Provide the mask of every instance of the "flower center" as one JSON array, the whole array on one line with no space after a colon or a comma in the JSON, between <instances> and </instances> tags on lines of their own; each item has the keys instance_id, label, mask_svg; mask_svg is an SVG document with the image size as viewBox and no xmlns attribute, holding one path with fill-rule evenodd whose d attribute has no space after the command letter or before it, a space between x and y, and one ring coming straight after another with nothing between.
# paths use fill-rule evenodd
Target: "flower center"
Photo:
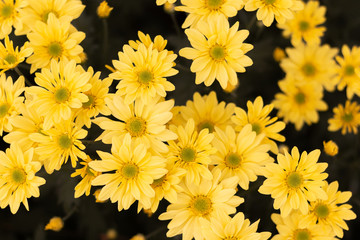
<instances>
[{"instance_id":1,"label":"flower center","mask_svg":"<svg viewBox=\"0 0 360 240\"><path fill-rule=\"evenodd\" d=\"M312 239L311 234L309 231L310 230L304 229L297 229L294 231L293 238L295 240L310 240Z\"/></svg>"},{"instance_id":2,"label":"flower center","mask_svg":"<svg viewBox=\"0 0 360 240\"><path fill-rule=\"evenodd\" d=\"M57 89L54 94L55 101L58 103L63 103L67 101L70 97L70 92L67 88L63 87L62 87L58 89Z\"/></svg>"},{"instance_id":3,"label":"flower center","mask_svg":"<svg viewBox=\"0 0 360 240\"><path fill-rule=\"evenodd\" d=\"M139 82L143 84L147 84L146 85L153 80L153 76L152 72L148 71L149 70L146 70L139 72L138 75Z\"/></svg>"},{"instance_id":4,"label":"flower center","mask_svg":"<svg viewBox=\"0 0 360 240\"><path fill-rule=\"evenodd\" d=\"M26 181L26 177L27 175L25 171L24 170L19 168L16 168L12 171L11 176L12 180L16 183L18 184L22 184L23 183Z\"/></svg>"},{"instance_id":5,"label":"flower center","mask_svg":"<svg viewBox=\"0 0 360 240\"><path fill-rule=\"evenodd\" d=\"M212 10L217 10L223 5L224 1L225 0L207 0L206 3L207 7Z\"/></svg>"},{"instance_id":6,"label":"flower center","mask_svg":"<svg viewBox=\"0 0 360 240\"><path fill-rule=\"evenodd\" d=\"M225 158L225 165L230 168L236 168L240 166L242 161L242 157L236 153L232 153L228 154Z\"/></svg>"},{"instance_id":7,"label":"flower center","mask_svg":"<svg viewBox=\"0 0 360 240\"><path fill-rule=\"evenodd\" d=\"M224 238L224 240L238 240L240 238L232 237L228 237Z\"/></svg>"},{"instance_id":8,"label":"flower center","mask_svg":"<svg viewBox=\"0 0 360 240\"><path fill-rule=\"evenodd\" d=\"M226 51L224 47L217 45L213 46L210 50L210 56L216 61L221 61L225 59L226 55Z\"/></svg>"},{"instance_id":9,"label":"flower center","mask_svg":"<svg viewBox=\"0 0 360 240\"><path fill-rule=\"evenodd\" d=\"M287 184L290 188L298 188L302 185L303 181L303 180L302 176L298 173L297 172L293 172L288 175L286 180Z\"/></svg>"},{"instance_id":10,"label":"flower center","mask_svg":"<svg viewBox=\"0 0 360 240\"><path fill-rule=\"evenodd\" d=\"M295 97L295 102L300 105L305 103L306 98L304 94L302 92L298 92L295 96L294 99Z\"/></svg>"},{"instance_id":11,"label":"flower center","mask_svg":"<svg viewBox=\"0 0 360 240\"><path fill-rule=\"evenodd\" d=\"M205 120L207 121L204 121L198 124L198 130L199 132L204 129L206 128L210 131L208 132L211 133L214 131L214 124L212 122Z\"/></svg>"},{"instance_id":12,"label":"flower center","mask_svg":"<svg viewBox=\"0 0 360 240\"><path fill-rule=\"evenodd\" d=\"M354 75L355 71L354 66L350 65L346 65L344 69L344 72L346 76L350 76Z\"/></svg>"},{"instance_id":13,"label":"flower center","mask_svg":"<svg viewBox=\"0 0 360 240\"><path fill-rule=\"evenodd\" d=\"M0 104L0 118L2 118L6 116L10 108L10 105L7 103L4 103Z\"/></svg>"},{"instance_id":14,"label":"flower center","mask_svg":"<svg viewBox=\"0 0 360 240\"><path fill-rule=\"evenodd\" d=\"M190 207L193 212L197 215L203 216L208 214L211 212L212 208L212 203L210 199L208 197L204 196L196 196L190 203Z\"/></svg>"},{"instance_id":15,"label":"flower center","mask_svg":"<svg viewBox=\"0 0 360 240\"><path fill-rule=\"evenodd\" d=\"M305 63L302 67L302 69L303 73L307 76L311 76L315 75L316 70L315 66L311 63Z\"/></svg>"},{"instance_id":16,"label":"flower center","mask_svg":"<svg viewBox=\"0 0 360 240\"><path fill-rule=\"evenodd\" d=\"M304 32L308 30L310 26L309 22L305 21L300 21L299 23L299 27L300 31Z\"/></svg>"},{"instance_id":17,"label":"flower center","mask_svg":"<svg viewBox=\"0 0 360 240\"><path fill-rule=\"evenodd\" d=\"M314 213L318 216L316 217L322 218L326 218L329 214L330 213L329 209L327 205L322 203L320 203L316 205L314 209Z\"/></svg>"},{"instance_id":18,"label":"flower center","mask_svg":"<svg viewBox=\"0 0 360 240\"><path fill-rule=\"evenodd\" d=\"M154 188L162 186L163 182L164 182L165 176L162 177L158 179L155 179L152 184L153 189Z\"/></svg>"},{"instance_id":19,"label":"flower center","mask_svg":"<svg viewBox=\"0 0 360 240\"><path fill-rule=\"evenodd\" d=\"M72 143L72 142L68 135L66 134L61 135L58 139L58 142L59 146L63 149L69 149L71 147Z\"/></svg>"},{"instance_id":20,"label":"flower center","mask_svg":"<svg viewBox=\"0 0 360 240\"><path fill-rule=\"evenodd\" d=\"M92 168L89 167L89 165L87 165L85 170L87 175L91 176L92 177L96 176L95 175L92 171L93 171Z\"/></svg>"},{"instance_id":21,"label":"flower center","mask_svg":"<svg viewBox=\"0 0 360 240\"><path fill-rule=\"evenodd\" d=\"M183 161L188 162L194 162L196 158L196 153L194 149L190 147L186 147L184 148L183 148L180 154L180 157Z\"/></svg>"},{"instance_id":22,"label":"flower center","mask_svg":"<svg viewBox=\"0 0 360 240\"><path fill-rule=\"evenodd\" d=\"M89 101L82 103L82 107L85 108L90 108L94 106L95 98L95 96L94 96L90 94L88 96L87 94L88 100Z\"/></svg>"},{"instance_id":23,"label":"flower center","mask_svg":"<svg viewBox=\"0 0 360 240\"><path fill-rule=\"evenodd\" d=\"M11 17L13 13L14 8L10 5L4 5L1 10L0 12L2 17L6 19L7 18Z\"/></svg>"},{"instance_id":24,"label":"flower center","mask_svg":"<svg viewBox=\"0 0 360 240\"><path fill-rule=\"evenodd\" d=\"M43 22L47 23L48 18L50 13L53 13L57 18L58 16L59 15L55 12L51 10L49 10L45 11L42 15L41 18Z\"/></svg>"},{"instance_id":25,"label":"flower center","mask_svg":"<svg viewBox=\"0 0 360 240\"><path fill-rule=\"evenodd\" d=\"M55 57L60 57L62 54L63 49L60 43L58 42L55 42L51 43L48 47L48 52L51 56L52 57L57 58Z\"/></svg>"},{"instance_id":26,"label":"flower center","mask_svg":"<svg viewBox=\"0 0 360 240\"><path fill-rule=\"evenodd\" d=\"M275 0L264 0L264 3L267 4L273 4L277 1Z\"/></svg>"},{"instance_id":27,"label":"flower center","mask_svg":"<svg viewBox=\"0 0 360 240\"><path fill-rule=\"evenodd\" d=\"M129 132L132 137L139 137L145 134L146 130L146 123L142 118L138 117L133 117L127 122L125 127L128 132Z\"/></svg>"},{"instance_id":28,"label":"flower center","mask_svg":"<svg viewBox=\"0 0 360 240\"><path fill-rule=\"evenodd\" d=\"M15 55L11 54L8 54L4 59L8 64L12 64L16 63L17 59Z\"/></svg>"},{"instance_id":29,"label":"flower center","mask_svg":"<svg viewBox=\"0 0 360 240\"><path fill-rule=\"evenodd\" d=\"M350 111L350 113L345 113L342 118L343 120L344 121L348 123L350 123L353 119L353 115Z\"/></svg>"},{"instance_id":30,"label":"flower center","mask_svg":"<svg viewBox=\"0 0 360 240\"><path fill-rule=\"evenodd\" d=\"M252 123L252 131L256 132L257 135L261 133L262 128L261 128L260 124L256 123Z\"/></svg>"},{"instance_id":31,"label":"flower center","mask_svg":"<svg viewBox=\"0 0 360 240\"><path fill-rule=\"evenodd\" d=\"M121 170L121 172L124 178L131 179L137 176L137 175L139 171L138 167L132 163L127 163L129 164L124 165Z\"/></svg>"}]
</instances>

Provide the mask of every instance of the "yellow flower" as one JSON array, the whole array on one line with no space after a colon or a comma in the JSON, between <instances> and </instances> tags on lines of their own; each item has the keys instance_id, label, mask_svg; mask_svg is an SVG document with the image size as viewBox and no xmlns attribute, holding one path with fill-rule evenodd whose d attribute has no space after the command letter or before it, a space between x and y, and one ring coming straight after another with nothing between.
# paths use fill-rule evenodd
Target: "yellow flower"
<instances>
[{"instance_id":1,"label":"yellow flower","mask_svg":"<svg viewBox=\"0 0 360 240\"><path fill-rule=\"evenodd\" d=\"M334 234L341 239L343 236L343 229L348 230L348 227L344 220L352 220L356 218L356 214L351 210L352 206L348 204L344 204L351 198L352 193L348 191L344 192L338 191L338 187L339 185L337 181L335 181L329 184L327 182L323 188L326 193L328 197L327 200L318 200L310 202L310 210L308 215L301 217L301 224L305 225L308 224L315 224L319 225L324 228L328 227L330 226L332 234Z\"/></svg>"},{"instance_id":2,"label":"yellow flower","mask_svg":"<svg viewBox=\"0 0 360 240\"><path fill-rule=\"evenodd\" d=\"M79 54L83 52L83 48L79 44L85 37L85 33L78 31L74 28L71 28L69 18L57 18L54 13L49 13L47 22L37 21L34 26L34 30L28 33L27 36L30 42L30 47L34 49L34 54L25 61L31 65L30 73L32 73L41 68L50 67L51 60L61 61L70 60L74 60L79 64L81 61Z\"/></svg>"},{"instance_id":3,"label":"yellow flower","mask_svg":"<svg viewBox=\"0 0 360 240\"><path fill-rule=\"evenodd\" d=\"M174 4L169 2L165 2L164 7L163 7L165 12L169 14L170 14L174 13L175 9L175 8ZM174 0L169 0L172 1Z\"/></svg>"},{"instance_id":4,"label":"yellow flower","mask_svg":"<svg viewBox=\"0 0 360 240\"><path fill-rule=\"evenodd\" d=\"M14 26L16 35L20 35L21 34L20 30L22 30L23 26L23 22L20 17L19 11L28 4L27 1L19 0L1 0L0 3L0 39L2 39L9 35L12 31L12 27Z\"/></svg>"},{"instance_id":5,"label":"yellow flower","mask_svg":"<svg viewBox=\"0 0 360 240\"><path fill-rule=\"evenodd\" d=\"M294 16L294 11L298 11L303 9L303 2L298 0L244 0L245 6L246 11L257 11L257 19L262 21L265 26L269 27L273 23L274 19L279 23L284 23L288 19L292 19Z\"/></svg>"},{"instance_id":6,"label":"yellow flower","mask_svg":"<svg viewBox=\"0 0 360 240\"><path fill-rule=\"evenodd\" d=\"M247 102L248 111L246 112L239 107L235 108L235 113L236 115L232 117L232 120L235 124L235 130L239 131L246 125L250 123L252 126L252 130L259 134L264 133L265 135L263 142L264 143L270 144L272 153L273 151L276 155L278 153L278 149L277 145L274 140L284 142L286 138L278 133L285 128L285 123L281 121L277 121L277 117L271 118L269 115L272 110L274 106L273 104L266 105L264 106L262 98L259 95L252 104L251 100Z\"/></svg>"},{"instance_id":7,"label":"yellow flower","mask_svg":"<svg viewBox=\"0 0 360 240\"><path fill-rule=\"evenodd\" d=\"M336 143L331 140L327 142L323 141L324 151L327 155L332 156L334 156L338 154L338 147Z\"/></svg>"},{"instance_id":8,"label":"yellow flower","mask_svg":"<svg viewBox=\"0 0 360 240\"><path fill-rule=\"evenodd\" d=\"M279 47L276 47L273 52L273 57L275 61L279 62L286 57L285 51Z\"/></svg>"},{"instance_id":9,"label":"yellow flower","mask_svg":"<svg viewBox=\"0 0 360 240\"><path fill-rule=\"evenodd\" d=\"M228 215L236 212L236 207L244 201L242 198L234 195L236 192L235 187L237 184L237 177L228 178L220 182L220 171L215 171L212 180L202 179L199 184L190 183L183 186L184 190L185 191L178 194L178 200L167 207L167 211L159 216L159 220L171 220L168 226L169 230L166 235L167 237L171 237L182 234L182 239L187 240L196 239L205 239L202 228L208 228L211 223L216 219L220 221Z\"/></svg>"},{"instance_id":10,"label":"yellow flower","mask_svg":"<svg viewBox=\"0 0 360 240\"><path fill-rule=\"evenodd\" d=\"M296 130L299 130L303 127L304 123L310 125L319 121L319 116L318 111L323 111L327 110L327 104L322 100L323 96L323 92L321 88L317 87L318 85L312 83L298 84L292 79L288 78L284 80L279 82L279 86L283 93L277 93L273 101L274 107L278 109L278 116L283 118L285 123L292 122L295 126Z\"/></svg>"},{"instance_id":11,"label":"yellow flower","mask_svg":"<svg viewBox=\"0 0 360 240\"><path fill-rule=\"evenodd\" d=\"M93 161L89 163L89 166L96 171L104 173L95 178L92 182L92 185L98 186L105 185L101 190L98 199L102 201L110 198L111 202L118 202L118 210L120 211L124 209L127 210L137 199L146 209L151 207L151 198L155 197L155 192L151 186L154 180L160 178L168 172L165 167L166 159L158 156L151 155L146 146L143 144L132 141L130 134L126 134L123 139L117 137L113 138L113 142L111 150L112 154L100 151L97 152L101 158L101 161ZM116 171L111 173L106 173L110 171Z\"/></svg>"},{"instance_id":12,"label":"yellow flower","mask_svg":"<svg viewBox=\"0 0 360 240\"><path fill-rule=\"evenodd\" d=\"M186 47L180 50L179 55L188 59L193 60L190 70L196 74L195 84L199 84L204 82L206 86L211 86L216 78L224 90L228 84L235 85L238 83L237 72L245 72L245 67L250 66L254 63L252 61L248 56L244 55L253 48L253 45L242 42L249 36L249 30L242 30L238 31L239 25L237 21L230 29L228 20L222 18L218 18L207 22L203 22L199 23L197 28L186 29L185 32L193 48Z\"/></svg>"},{"instance_id":13,"label":"yellow flower","mask_svg":"<svg viewBox=\"0 0 360 240\"><path fill-rule=\"evenodd\" d=\"M342 53L343 57L336 56L336 60L339 65L336 69L337 70L338 86L338 90L342 91L346 86L346 94L348 99L352 98L354 94L360 97L360 74L357 74L357 72L360 72L360 47L354 45L351 50L347 45L343 45L342 49Z\"/></svg>"},{"instance_id":14,"label":"yellow flower","mask_svg":"<svg viewBox=\"0 0 360 240\"><path fill-rule=\"evenodd\" d=\"M344 106L340 104L336 107L333 109L334 115L332 119L331 117L328 121L329 124L328 129L330 131L337 131L341 128L341 132L344 136L347 133L352 133L357 134L358 130L358 126L360 125L360 105L357 104L357 102L351 102L347 100Z\"/></svg>"},{"instance_id":15,"label":"yellow flower","mask_svg":"<svg viewBox=\"0 0 360 240\"><path fill-rule=\"evenodd\" d=\"M105 0L101 2L97 9L97 14L99 17L100 18L108 18L110 14L113 9L113 7L109 7L108 3Z\"/></svg>"},{"instance_id":16,"label":"yellow flower","mask_svg":"<svg viewBox=\"0 0 360 240\"><path fill-rule=\"evenodd\" d=\"M264 170L264 175L266 179L263 184L259 189L259 192L263 194L271 194L271 197L274 198L274 209L280 209L281 215L284 217L288 216L292 210L299 209L302 214L307 214L309 209L308 205L308 201L314 201L318 199L327 199L327 196L325 192L322 188L325 184L325 180L329 174L322 172L327 168L328 164L326 163L317 163L320 154L320 150L311 151L309 154L305 151L300 155L297 147L293 147L291 151L291 155L287 152L277 155L277 163L273 163L267 164Z\"/></svg>"},{"instance_id":17,"label":"yellow flower","mask_svg":"<svg viewBox=\"0 0 360 240\"><path fill-rule=\"evenodd\" d=\"M137 234L133 236L130 240L146 240L145 236L142 234Z\"/></svg>"},{"instance_id":18,"label":"yellow flower","mask_svg":"<svg viewBox=\"0 0 360 240\"><path fill-rule=\"evenodd\" d=\"M34 96L34 100L30 104L36 107L39 114L44 117L44 121L43 128L46 130L50 128L54 123L58 123L63 120L69 120L73 113L73 109L78 109L82 107L82 104L88 102L89 98L84 92L89 91L92 85L88 83L91 76L89 72L82 72L77 69L75 61L66 62L64 61L58 62L52 60L50 68L51 69L43 68L41 72L36 74L35 81L39 86L33 86L26 89L26 92Z\"/></svg>"},{"instance_id":19,"label":"yellow flower","mask_svg":"<svg viewBox=\"0 0 360 240\"><path fill-rule=\"evenodd\" d=\"M10 132L13 128L11 121L15 116L19 115L21 109L21 105L25 97L20 97L25 88L24 82L24 78L22 76L17 79L14 84L10 76L6 78L6 74L1 74L0 77L0 136L3 136L3 131Z\"/></svg>"},{"instance_id":20,"label":"yellow flower","mask_svg":"<svg viewBox=\"0 0 360 240\"><path fill-rule=\"evenodd\" d=\"M5 46L0 41L0 69L2 69L1 73L14 68L20 63L24 61L26 57L30 56L33 52L32 48L28 47L28 42L25 43L19 50L17 46L14 50L13 42L8 38L10 37L6 36L5 39Z\"/></svg>"},{"instance_id":21,"label":"yellow flower","mask_svg":"<svg viewBox=\"0 0 360 240\"><path fill-rule=\"evenodd\" d=\"M165 40L161 35L157 35L154 39L153 42L149 34L144 35L146 34L142 33L144 32L138 31L138 34L139 40L131 40L130 39L129 44L134 50L138 50L140 45L143 44L144 44L146 48L152 47L152 49L156 49L159 52L161 52L166 49L165 48L167 44L167 40ZM166 50L168 54L169 55L173 54L173 51L168 51Z\"/></svg>"},{"instance_id":22,"label":"yellow flower","mask_svg":"<svg viewBox=\"0 0 360 240\"><path fill-rule=\"evenodd\" d=\"M202 21L215 20L220 18L225 21L227 21L227 17L235 17L238 11L243 8L243 2L240 0L181 0L181 5L175 8L176 11L183 11L189 14L183 23L182 28L186 28L190 27L195 28L199 27L198 23Z\"/></svg>"},{"instance_id":23,"label":"yellow flower","mask_svg":"<svg viewBox=\"0 0 360 240\"><path fill-rule=\"evenodd\" d=\"M319 1L308 1L305 5L304 9L300 11L294 12L294 18L285 21L285 23L279 24L277 25L279 28L284 30L283 35L288 38L291 37L291 42L294 46L298 44L303 40L309 44L320 44L321 38L326 30L326 28L322 26L320 27L317 25L323 24L326 20L325 16L326 10L326 6L319 6Z\"/></svg>"},{"instance_id":24,"label":"yellow flower","mask_svg":"<svg viewBox=\"0 0 360 240\"><path fill-rule=\"evenodd\" d=\"M29 210L28 202L27 199L33 196L35 197L39 197L39 186L45 184L45 179L34 175L41 169L41 163L33 161L34 149L32 148L24 152L17 144L11 144L10 148L6 149L6 152L0 151L0 207L4 208L9 205L12 213L15 214L18 210L22 202L27 210Z\"/></svg>"},{"instance_id":25,"label":"yellow flower","mask_svg":"<svg viewBox=\"0 0 360 240\"><path fill-rule=\"evenodd\" d=\"M52 217L47 225L46 225L44 230L50 230L58 232L59 231L63 228L64 224L63 220L61 219L63 218L57 217L53 217L53 219Z\"/></svg>"},{"instance_id":26,"label":"yellow flower","mask_svg":"<svg viewBox=\"0 0 360 240\"><path fill-rule=\"evenodd\" d=\"M164 4L168 3L172 4L176 2L176 0L156 0L156 4L159 6L160 5L164 5Z\"/></svg>"},{"instance_id":27,"label":"yellow flower","mask_svg":"<svg viewBox=\"0 0 360 240\"><path fill-rule=\"evenodd\" d=\"M267 164L273 162L273 159L267 153L271 146L267 144L262 144L264 134L257 135L252 129L251 124L246 124L237 135L232 127L228 126L225 132L217 128L216 127L215 137L213 141L213 145L218 151L212 157L212 164L217 165L213 168L221 170L221 174L222 178L237 176L239 180L238 183L243 190L248 190L249 186L249 182L253 182L257 180L257 175L261 175L263 167Z\"/></svg>"}]
</instances>

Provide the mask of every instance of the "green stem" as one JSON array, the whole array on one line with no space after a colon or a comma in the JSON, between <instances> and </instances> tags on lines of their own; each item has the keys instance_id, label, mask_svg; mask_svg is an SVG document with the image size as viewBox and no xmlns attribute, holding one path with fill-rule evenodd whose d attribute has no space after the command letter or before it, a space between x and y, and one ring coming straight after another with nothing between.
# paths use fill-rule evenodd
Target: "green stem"
<instances>
[{"instance_id":1,"label":"green stem","mask_svg":"<svg viewBox=\"0 0 360 240\"><path fill-rule=\"evenodd\" d=\"M19 69L20 68L16 67L14 69L16 73L20 76L23 76L27 85L29 86L33 86L33 85L24 75Z\"/></svg>"},{"instance_id":2,"label":"green stem","mask_svg":"<svg viewBox=\"0 0 360 240\"><path fill-rule=\"evenodd\" d=\"M182 34L182 32L180 28L174 12L171 12L170 15L174 26L178 36L180 37Z\"/></svg>"},{"instance_id":3,"label":"green stem","mask_svg":"<svg viewBox=\"0 0 360 240\"><path fill-rule=\"evenodd\" d=\"M77 208L76 204L67 214L66 216L61 219L64 221L64 222L74 214L77 209Z\"/></svg>"},{"instance_id":4,"label":"green stem","mask_svg":"<svg viewBox=\"0 0 360 240\"><path fill-rule=\"evenodd\" d=\"M257 20L256 14L254 15L253 16L249 22L249 23L246 28L248 30L250 30L256 22Z\"/></svg>"},{"instance_id":5,"label":"green stem","mask_svg":"<svg viewBox=\"0 0 360 240\"><path fill-rule=\"evenodd\" d=\"M107 59L108 51L108 26L107 19L105 18L102 19L103 31L103 64L105 64Z\"/></svg>"}]
</instances>

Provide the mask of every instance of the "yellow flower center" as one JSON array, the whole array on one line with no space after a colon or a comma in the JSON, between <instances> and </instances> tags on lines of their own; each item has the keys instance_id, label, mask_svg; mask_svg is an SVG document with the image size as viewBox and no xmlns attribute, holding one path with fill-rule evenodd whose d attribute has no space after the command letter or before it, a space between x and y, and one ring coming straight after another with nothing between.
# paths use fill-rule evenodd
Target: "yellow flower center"
<instances>
[{"instance_id":1,"label":"yellow flower center","mask_svg":"<svg viewBox=\"0 0 360 240\"><path fill-rule=\"evenodd\" d=\"M311 76L315 75L316 71L316 70L315 66L311 63L305 63L302 67L302 69L303 73L307 76Z\"/></svg>"},{"instance_id":2,"label":"yellow flower center","mask_svg":"<svg viewBox=\"0 0 360 240\"><path fill-rule=\"evenodd\" d=\"M48 47L48 52L51 56L52 57L57 58L55 57L60 57L62 54L63 50L62 45L58 42L52 42Z\"/></svg>"},{"instance_id":3,"label":"yellow flower center","mask_svg":"<svg viewBox=\"0 0 360 240\"><path fill-rule=\"evenodd\" d=\"M145 70L138 73L138 79L141 84L145 84L146 85L153 80L153 76L152 72L148 71L149 70Z\"/></svg>"},{"instance_id":4,"label":"yellow flower center","mask_svg":"<svg viewBox=\"0 0 360 240\"><path fill-rule=\"evenodd\" d=\"M293 234L293 239L296 240L310 240L312 239L310 231L306 229L296 229Z\"/></svg>"},{"instance_id":5,"label":"yellow flower center","mask_svg":"<svg viewBox=\"0 0 360 240\"><path fill-rule=\"evenodd\" d=\"M298 92L294 97L296 103L300 105L305 103L306 98L304 93L300 92Z\"/></svg>"},{"instance_id":6,"label":"yellow flower center","mask_svg":"<svg viewBox=\"0 0 360 240\"><path fill-rule=\"evenodd\" d=\"M82 103L82 107L84 108L88 108L86 109L93 107L94 105L95 100L95 96L91 95L92 94L87 94L88 100L87 102Z\"/></svg>"},{"instance_id":7,"label":"yellow flower center","mask_svg":"<svg viewBox=\"0 0 360 240\"><path fill-rule=\"evenodd\" d=\"M153 189L154 188L162 186L163 182L164 182L165 176L162 177L158 179L155 179L152 184Z\"/></svg>"},{"instance_id":8,"label":"yellow flower center","mask_svg":"<svg viewBox=\"0 0 360 240\"><path fill-rule=\"evenodd\" d=\"M26 172L22 169L18 168L16 168L12 171L11 175L11 179L17 184L21 184L25 182L26 180L26 176L27 176Z\"/></svg>"},{"instance_id":9,"label":"yellow flower center","mask_svg":"<svg viewBox=\"0 0 360 240\"><path fill-rule=\"evenodd\" d=\"M5 5L1 8L0 12L1 16L6 19L7 18L11 17L13 13L14 8L12 7L14 6L9 5Z\"/></svg>"},{"instance_id":10,"label":"yellow flower center","mask_svg":"<svg viewBox=\"0 0 360 240\"><path fill-rule=\"evenodd\" d=\"M319 218L326 218L329 214L330 213L329 209L327 205L322 203L319 203L315 206L314 211L315 215Z\"/></svg>"},{"instance_id":11,"label":"yellow flower center","mask_svg":"<svg viewBox=\"0 0 360 240\"><path fill-rule=\"evenodd\" d=\"M58 103L63 103L67 101L70 97L70 92L67 88L63 87L62 87L58 89L57 89L54 94L55 101Z\"/></svg>"},{"instance_id":12,"label":"yellow flower center","mask_svg":"<svg viewBox=\"0 0 360 240\"><path fill-rule=\"evenodd\" d=\"M236 168L240 166L242 161L242 157L236 153L232 153L228 154L225 158L225 165L230 168Z\"/></svg>"},{"instance_id":13,"label":"yellow flower center","mask_svg":"<svg viewBox=\"0 0 360 240\"><path fill-rule=\"evenodd\" d=\"M2 118L6 116L10 108L10 105L7 103L4 103L0 104L0 118Z\"/></svg>"},{"instance_id":14,"label":"yellow flower center","mask_svg":"<svg viewBox=\"0 0 360 240\"><path fill-rule=\"evenodd\" d=\"M223 5L224 1L225 0L206 0L206 4L209 9L212 10L217 10Z\"/></svg>"},{"instance_id":15,"label":"yellow flower center","mask_svg":"<svg viewBox=\"0 0 360 240\"><path fill-rule=\"evenodd\" d=\"M277 1L275 0L264 0L264 3L267 4L273 4Z\"/></svg>"},{"instance_id":16,"label":"yellow flower center","mask_svg":"<svg viewBox=\"0 0 360 240\"><path fill-rule=\"evenodd\" d=\"M128 163L124 165L121 170L122 176L127 179L131 179L136 177L139 172L139 168L134 164L132 163Z\"/></svg>"},{"instance_id":17,"label":"yellow flower center","mask_svg":"<svg viewBox=\"0 0 360 240\"><path fill-rule=\"evenodd\" d=\"M293 172L289 174L286 179L287 185L291 188L298 188L302 185L303 181L303 177L298 173L297 172Z\"/></svg>"},{"instance_id":18,"label":"yellow flower center","mask_svg":"<svg viewBox=\"0 0 360 240\"><path fill-rule=\"evenodd\" d=\"M210 131L208 132L211 133L214 131L214 124L212 122L205 120L207 121L204 121L198 124L198 130L199 132L204 129L206 128Z\"/></svg>"},{"instance_id":19,"label":"yellow flower center","mask_svg":"<svg viewBox=\"0 0 360 240\"><path fill-rule=\"evenodd\" d=\"M189 147L184 147L186 148L183 148L180 154L180 157L183 161L188 162L194 162L196 158L196 152L193 148Z\"/></svg>"},{"instance_id":20,"label":"yellow flower center","mask_svg":"<svg viewBox=\"0 0 360 240\"><path fill-rule=\"evenodd\" d=\"M252 131L256 132L257 135L261 133L262 128L260 124L256 123L252 123Z\"/></svg>"},{"instance_id":21,"label":"yellow flower center","mask_svg":"<svg viewBox=\"0 0 360 240\"><path fill-rule=\"evenodd\" d=\"M350 111L349 113L345 113L342 117L343 121L349 123L353 120L353 115Z\"/></svg>"},{"instance_id":22,"label":"yellow flower center","mask_svg":"<svg viewBox=\"0 0 360 240\"><path fill-rule=\"evenodd\" d=\"M300 21L299 23L299 27L300 31L304 32L308 30L310 26L309 22L305 21Z\"/></svg>"},{"instance_id":23,"label":"yellow flower center","mask_svg":"<svg viewBox=\"0 0 360 240\"><path fill-rule=\"evenodd\" d=\"M8 64L15 64L17 60L16 56L12 54L8 54L4 59Z\"/></svg>"},{"instance_id":24,"label":"yellow flower center","mask_svg":"<svg viewBox=\"0 0 360 240\"><path fill-rule=\"evenodd\" d=\"M72 143L72 141L67 134L65 134L61 135L58 139L58 145L61 147L59 148L65 149L69 149L71 147Z\"/></svg>"},{"instance_id":25,"label":"yellow flower center","mask_svg":"<svg viewBox=\"0 0 360 240\"><path fill-rule=\"evenodd\" d=\"M213 60L217 61L221 61L225 59L226 55L226 50L223 46L217 45L213 46L210 50L210 55L212 59L213 57Z\"/></svg>"},{"instance_id":26,"label":"yellow flower center","mask_svg":"<svg viewBox=\"0 0 360 240\"><path fill-rule=\"evenodd\" d=\"M129 132L132 137L139 137L145 134L146 130L146 123L142 118L138 117L134 117L127 121L125 128Z\"/></svg>"},{"instance_id":27,"label":"yellow flower center","mask_svg":"<svg viewBox=\"0 0 360 240\"><path fill-rule=\"evenodd\" d=\"M212 203L210 199L208 197L204 196L195 196L190 203L190 208L196 216L197 215L204 216L210 213L212 209Z\"/></svg>"},{"instance_id":28,"label":"yellow flower center","mask_svg":"<svg viewBox=\"0 0 360 240\"><path fill-rule=\"evenodd\" d=\"M355 70L354 66L350 65L346 65L344 69L344 74L347 76L351 76L355 74Z\"/></svg>"}]
</instances>

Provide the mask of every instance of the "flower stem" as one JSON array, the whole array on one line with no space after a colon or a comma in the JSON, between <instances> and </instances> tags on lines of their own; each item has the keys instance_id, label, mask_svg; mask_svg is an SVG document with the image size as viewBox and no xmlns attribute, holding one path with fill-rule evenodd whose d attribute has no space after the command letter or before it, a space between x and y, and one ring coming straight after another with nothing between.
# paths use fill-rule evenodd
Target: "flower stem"
<instances>
[{"instance_id":1,"label":"flower stem","mask_svg":"<svg viewBox=\"0 0 360 240\"><path fill-rule=\"evenodd\" d=\"M107 59L108 51L108 26L107 19L105 18L102 19L103 31L103 64L105 64Z\"/></svg>"},{"instance_id":2,"label":"flower stem","mask_svg":"<svg viewBox=\"0 0 360 240\"><path fill-rule=\"evenodd\" d=\"M20 68L16 67L14 69L16 73L20 76L23 76L27 85L29 86L33 86L33 85L25 76L19 69Z\"/></svg>"}]
</instances>

